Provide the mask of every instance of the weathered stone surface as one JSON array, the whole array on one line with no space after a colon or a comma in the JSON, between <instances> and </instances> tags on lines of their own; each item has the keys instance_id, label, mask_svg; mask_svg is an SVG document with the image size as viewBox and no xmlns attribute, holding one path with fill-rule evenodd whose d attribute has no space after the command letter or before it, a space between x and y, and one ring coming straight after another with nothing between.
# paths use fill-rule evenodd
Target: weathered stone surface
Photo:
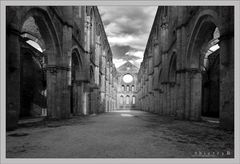
<instances>
[{"instance_id":1,"label":"weathered stone surface","mask_svg":"<svg viewBox=\"0 0 240 164\"><path fill-rule=\"evenodd\" d=\"M137 93L136 89L137 79L137 75L138 69L136 66L129 62L127 62L118 68L117 69L118 84L117 101L117 108L120 109L135 109L137 108L136 104L137 102L136 103L137 96L136 98ZM132 77L132 81L127 82L123 80L125 75L129 75Z\"/></svg>"},{"instance_id":2,"label":"weathered stone surface","mask_svg":"<svg viewBox=\"0 0 240 164\"><path fill-rule=\"evenodd\" d=\"M32 117L31 113L42 108L47 108L47 118L52 119L63 119L68 118L72 115L82 115L114 110L114 102L116 102L116 91L115 74L112 73L115 68L112 62L112 54L97 7L93 6L84 6L42 7L30 6L16 7L12 6L7 8L7 68L7 118L7 129L12 129L16 127L19 119L28 116ZM32 40L40 46L41 50L36 50L33 45L28 45L27 40ZM23 97L23 90L26 101L20 101ZM110 106L105 106L106 101L110 102ZM109 98L104 95L114 94ZM98 106L102 107L98 110L96 110ZM28 63L26 57L30 59ZM28 57L25 52L28 52Z\"/></svg>"},{"instance_id":3,"label":"weathered stone surface","mask_svg":"<svg viewBox=\"0 0 240 164\"><path fill-rule=\"evenodd\" d=\"M234 24L233 17L233 7L215 7L207 6L201 7L179 6L160 6L157 11L144 55L144 59L138 73L138 101L138 107L144 111L157 111L159 114L175 116L180 119L197 120L201 120L202 113L207 110L209 114L207 116L212 117L218 117L223 128L229 129L233 129L234 125L234 70L233 35ZM202 67L204 66L203 61L208 49L213 42L217 30L219 30L219 40L218 44L220 47L220 64L214 64L214 68L207 70L209 76L207 80L209 84L209 90L211 97L206 97L206 90L202 90L206 83L206 77L201 75L205 72ZM155 109L154 99L145 99L152 90L159 91L160 96L159 99L160 104L158 110ZM153 75L153 88L149 87L149 76L145 76L147 72ZM146 83L145 86L140 79L145 79ZM149 61L153 55L154 62ZM210 56L208 58L211 66ZM212 112L220 114L210 114ZM216 88L218 83L219 89ZM220 74L216 73L220 70Z\"/></svg>"},{"instance_id":4,"label":"weathered stone surface","mask_svg":"<svg viewBox=\"0 0 240 164\"><path fill-rule=\"evenodd\" d=\"M32 6L25 6L19 7L7 6L7 55L7 100L6 104L7 110L7 128L12 129L17 126L18 120L34 112L39 114L41 109L47 109L47 118L52 119L62 119L69 118L73 115L82 115L113 111L119 108L132 108L165 115L175 116L180 119L199 121L202 115L218 117L223 128L233 129L234 125L234 28L234 7L193 6L159 6L140 68L136 68L129 62L116 69L112 61L112 53L98 10L96 6L53 7L45 6L40 7ZM207 56L210 47L215 41L221 49ZM122 79L125 74L131 74L134 82L124 83ZM38 50L27 43L29 39L38 44L42 50ZM205 58L214 68L209 68L205 62ZM30 56L25 56L27 51Z\"/></svg>"}]
</instances>

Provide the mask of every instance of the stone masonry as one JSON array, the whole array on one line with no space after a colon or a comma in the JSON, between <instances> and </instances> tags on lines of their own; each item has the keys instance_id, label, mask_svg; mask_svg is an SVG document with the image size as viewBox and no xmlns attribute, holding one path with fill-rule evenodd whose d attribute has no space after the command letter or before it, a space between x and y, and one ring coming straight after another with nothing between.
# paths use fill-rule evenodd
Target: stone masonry
<instances>
[{"instance_id":1,"label":"stone masonry","mask_svg":"<svg viewBox=\"0 0 240 164\"><path fill-rule=\"evenodd\" d=\"M234 8L229 6L220 7L178 6L159 6L155 18L147 44L144 55L144 59L138 73L138 85L137 90L138 94L138 108L147 111L163 115L173 116L179 119L198 121L202 119L203 110L209 110L210 114L205 116L215 116L219 118L220 124L225 129L234 129L234 16ZM210 47L217 44L221 47L215 52L216 56L212 55L206 56L212 51ZM205 60L210 64L216 61L213 67L207 66ZM209 75L208 79L204 78L205 74ZM206 105L207 100L211 105Z\"/></svg>"}]
</instances>

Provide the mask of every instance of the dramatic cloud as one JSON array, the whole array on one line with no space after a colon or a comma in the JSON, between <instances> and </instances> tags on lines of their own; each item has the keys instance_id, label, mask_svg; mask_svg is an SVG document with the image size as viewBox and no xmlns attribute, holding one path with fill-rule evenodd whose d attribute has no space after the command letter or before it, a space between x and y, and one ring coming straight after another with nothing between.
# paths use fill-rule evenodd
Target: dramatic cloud
<instances>
[{"instance_id":1,"label":"dramatic cloud","mask_svg":"<svg viewBox=\"0 0 240 164\"><path fill-rule=\"evenodd\" d=\"M114 62L117 68L120 63L124 64L127 60L131 62L137 66L139 66L142 60L143 55L150 32L156 12L157 8L156 6L98 6L101 15L107 36L112 49Z\"/></svg>"}]
</instances>

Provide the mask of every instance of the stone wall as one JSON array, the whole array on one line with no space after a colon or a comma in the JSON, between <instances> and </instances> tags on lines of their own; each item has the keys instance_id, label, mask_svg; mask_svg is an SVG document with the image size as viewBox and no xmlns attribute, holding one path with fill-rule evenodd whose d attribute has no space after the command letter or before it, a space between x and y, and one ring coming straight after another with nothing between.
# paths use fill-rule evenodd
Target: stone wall
<instances>
[{"instance_id":1,"label":"stone wall","mask_svg":"<svg viewBox=\"0 0 240 164\"><path fill-rule=\"evenodd\" d=\"M117 85L118 83L117 92L117 108L120 109L137 109L136 103L137 97L136 91L137 81L137 75L138 69L136 66L129 62L127 62L121 66L117 69L117 76L118 80ZM129 75L132 76L132 81L126 82L123 79L125 75Z\"/></svg>"},{"instance_id":2,"label":"stone wall","mask_svg":"<svg viewBox=\"0 0 240 164\"><path fill-rule=\"evenodd\" d=\"M20 115L21 101L21 84L24 80L21 76L23 64L20 59L22 58L21 52L22 46L26 41L31 40L41 46L43 58L38 60L44 60L40 68L45 71L46 85L46 97L47 119L64 119L69 118L73 115L83 115L109 111L114 110L114 104L116 101L116 79L113 72L116 69L112 63L112 54L98 10L96 6L70 6L50 7L46 6L42 7L30 6L8 6L6 13L7 17L6 21L7 27L7 38L6 42L7 46L7 103L7 129L13 129L17 127L17 123ZM31 69L30 64L27 69Z\"/></svg>"},{"instance_id":3,"label":"stone wall","mask_svg":"<svg viewBox=\"0 0 240 164\"><path fill-rule=\"evenodd\" d=\"M144 59L141 65L138 75L138 105L140 109L164 115L173 116L177 118L197 121L201 120L202 111L203 109L202 101L204 98L202 95L202 86L203 62L207 49L212 42L216 28L219 30L220 37L216 39L220 48L220 63L218 69L220 70L219 79L219 110L219 119L222 127L228 129L233 129L234 125L234 51L234 37L233 33L234 29L234 8L229 6L221 7L217 7L181 6L162 6L158 8L144 54Z\"/></svg>"}]
</instances>

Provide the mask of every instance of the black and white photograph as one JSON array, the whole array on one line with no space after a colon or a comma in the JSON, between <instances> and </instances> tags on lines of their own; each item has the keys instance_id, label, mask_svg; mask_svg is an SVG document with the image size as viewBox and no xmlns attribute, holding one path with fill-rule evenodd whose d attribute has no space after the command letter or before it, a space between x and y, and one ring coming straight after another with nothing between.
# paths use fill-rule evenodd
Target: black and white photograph
<instances>
[{"instance_id":1,"label":"black and white photograph","mask_svg":"<svg viewBox=\"0 0 240 164\"><path fill-rule=\"evenodd\" d=\"M51 163L58 159L84 161L98 159L105 164L104 160L119 160L124 159L134 163L134 159L144 160L149 164L153 158L160 163L162 159L174 160L173 163L178 163L181 159L204 163L204 159L210 162L221 163L223 159L233 163L239 162L239 137L239 111L237 91L239 95L239 59L236 52L239 48L239 3L215 3L209 5L205 2L193 4L182 3L171 4L156 2L146 4L142 1L129 3L125 1L116 3L109 1L104 3L91 1L87 2L65 3L51 1L47 3L37 4L32 1L25 3L13 2L9 3L6 1L0 5L2 10L1 27L1 137L1 159L2 163L20 163L22 158L27 161L36 159L32 163L44 159L46 163Z\"/></svg>"}]
</instances>

